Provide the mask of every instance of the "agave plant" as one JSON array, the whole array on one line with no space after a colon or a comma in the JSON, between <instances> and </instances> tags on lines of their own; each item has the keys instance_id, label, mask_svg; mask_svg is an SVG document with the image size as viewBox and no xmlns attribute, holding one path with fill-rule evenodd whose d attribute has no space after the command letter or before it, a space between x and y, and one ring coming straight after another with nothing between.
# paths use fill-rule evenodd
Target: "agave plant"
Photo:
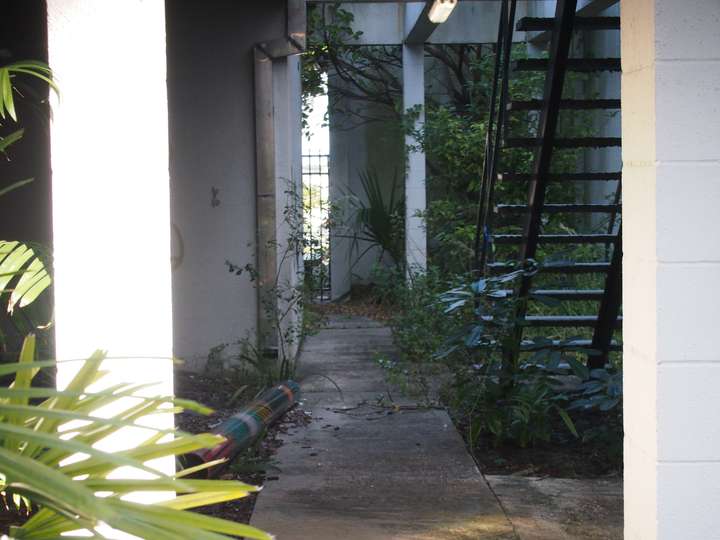
<instances>
[{"instance_id":1,"label":"agave plant","mask_svg":"<svg viewBox=\"0 0 720 540\"><path fill-rule=\"evenodd\" d=\"M0 376L14 375L13 383L0 387L0 492L7 508L14 506L28 514L25 523L11 526L5 539L46 539L83 537L114 538L115 530L147 540L172 540L183 538L214 540L238 536L262 540L273 537L253 527L191 512L187 509L244 497L258 488L235 481L199 480L186 477L220 462L212 462L174 474L164 474L147 464L151 460L183 454L218 444L223 438L209 434L194 435L146 427L141 420L151 414L171 414L183 408L205 413L210 410L193 402L165 397L142 397L148 390L140 385L119 384L97 392L89 388L108 373L103 369L104 353L97 352L84 362L65 390L32 386L33 377L42 369L56 367L56 361L35 361L35 337L31 335L25 341L17 363L0 365ZM148 435L144 442L130 449L119 451L104 451L96 448L100 441L128 427L145 430ZM125 500L128 493L147 492L171 492L166 499L149 505ZM112 404L120 410L108 419L93 412ZM117 478L119 470L145 473L148 479Z\"/></svg>"}]
</instances>

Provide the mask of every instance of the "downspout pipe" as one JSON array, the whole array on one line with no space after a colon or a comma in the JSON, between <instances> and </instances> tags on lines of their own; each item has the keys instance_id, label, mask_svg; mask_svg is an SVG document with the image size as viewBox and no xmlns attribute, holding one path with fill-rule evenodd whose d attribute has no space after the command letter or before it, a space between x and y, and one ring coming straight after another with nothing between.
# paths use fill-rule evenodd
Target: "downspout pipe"
<instances>
[{"instance_id":1,"label":"downspout pipe","mask_svg":"<svg viewBox=\"0 0 720 540\"><path fill-rule=\"evenodd\" d=\"M273 291L278 270L277 250L276 179L276 143L273 89L273 61L302 53L306 46L306 0L287 0L286 9L286 31L284 36L274 39L257 43L253 48L254 60L254 94L256 149L256 236L257 246L256 263L258 274L258 345L261 351L271 351L277 348L277 330L273 328L273 318L270 312L276 307L267 304L276 301Z\"/></svg>"}]
</instances>

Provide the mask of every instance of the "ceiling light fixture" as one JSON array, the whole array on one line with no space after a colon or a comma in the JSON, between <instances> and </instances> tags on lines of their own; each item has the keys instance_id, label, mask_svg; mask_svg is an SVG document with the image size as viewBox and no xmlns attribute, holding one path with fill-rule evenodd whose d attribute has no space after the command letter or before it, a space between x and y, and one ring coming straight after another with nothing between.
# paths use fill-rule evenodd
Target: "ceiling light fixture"
<instances>
[{"instance_id":1,"label":"ceiling light fixture","mask_svg":"<svg viewBox=\"0 0 720 540\"><path fill-rule=\"evenodd\" d=\"M438 24L444 23L448 18L457 4L457 0L434 0L433 4L430 8L428 15L429 20L433 23Z\"/></svg>"}]
</instances>

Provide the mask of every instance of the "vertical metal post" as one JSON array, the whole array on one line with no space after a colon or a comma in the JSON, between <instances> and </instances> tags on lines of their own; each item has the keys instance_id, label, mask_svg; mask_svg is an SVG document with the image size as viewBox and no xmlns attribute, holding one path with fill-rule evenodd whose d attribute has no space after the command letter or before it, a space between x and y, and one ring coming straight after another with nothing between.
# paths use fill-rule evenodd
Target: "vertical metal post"
<instances>
[{"instance_id":1,"label":"vertical metal post","mask_svg":"<svg viewBox=\"0 0 720 540\"><path fill-rule=\"evenodd\" d=\"M495 131L495 140L489 168L489 180L484 207L484 214L483 223L486 228L490 220L494 194L494 188L497 177L497 164L499 160L507 104L509 97L509 77L516 8L517 0L511 0L507 17L507 25L504 37L503 60L503 73L499 104L497 127ZM490 247L487 236L483 230L483 248L479 268L484 269Z\"/></svg>"},{"instance_id":2,"label":"vertical metal post","mask_svg":"<svg viewBox=\"0 0 720 540\"><path fill-rule=\"evenodd\" d=\"M558 0L556 8L555 23L550 51L550 59L545 82L544 97L544 104L540 114L538 136L541 142L535 157L533 171L529 184L528 202L529 210L523 234L524 241L519 254L521 260L533 258L536 254L541 227L541 214L544 205L560 109L560 103L562 95L575 15L577 0ZM529 290L530 280L525 278L521 287L521 297L526 296Z\"/></svg>"},{"instance_id":3,"label":"vertical metal post","mask_svg":"<svg viewBox=\"0 0 720 540\"><path fill-rule=\"evenodd\" d=\"M550 50L548 70L546 75L543 96L544 103L539 117L538 137L541 143L536 152L533 169L529 184L528 197L529 210L523 232L523 241L518 254L520 262L535 258L541 231L541 216L544 205L559 115L567 62L569 56L574 20L578 0L557 0L555 18ZM519 300L516 319L524 319L527 309L527 299L531 284L531 277L526 276L521 281L517 294ZM524 328L518 324L513 341L517 345L516 350L505 351L505 359L516 359Z\"/></svg>"},{"instance_id":4,"label":"vertical metal post","mask_svg":"<svg viewBox=\"0 0 720 540\"><path fill-rule=\"evenodd\" d=\"M481 264L481 251L485 253L486 247L484 241L485 214L484 206L490 181L490 164L493 154L493 133L496 111L496 106L503 45L503 40L508 0L503 0L498 25L498 32L495 50L495 61L487 131L485 141L485 147L483 169L479 194L475 239L474 244L474 257L472 267L476 272L482 271L485 264Z\"/></svg>"},{"instance_id":5,"label":"vertical metal post","mask_svg":"<svg viewBox=\"0 0 720 540\"><path fill-rule=\"evenodd\" d=\"M620 228L615 239L610 268L605 280L605 292L601 301L597 324L594 333L592 344L593 349L601 353L598 355L591 355L588 360L588 366L592 369L601 368L605 366L607 362L615 325L619 315L622 296L622 233Z\"/></svg>"}]
</instances>

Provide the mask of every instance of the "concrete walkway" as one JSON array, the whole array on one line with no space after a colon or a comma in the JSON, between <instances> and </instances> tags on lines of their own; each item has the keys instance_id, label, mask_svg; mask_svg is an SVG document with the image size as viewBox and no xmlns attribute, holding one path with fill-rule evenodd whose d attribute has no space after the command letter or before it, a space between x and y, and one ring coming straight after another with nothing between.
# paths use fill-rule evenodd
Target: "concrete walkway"
<instances>
[{"instance_id":1,"label":"concrete walkway","mask_svg":"<svg viewBox=\"0 0 720 540\"><path fill-rule=\"evenodd\" d=\"M416 409L408 402L400 402L398 392L392 392L397 408L378 407L377 398L388 391L383 370L374 362L377 355L391 355L393 348L390 330L370 321L355 319L333 319L327 327L306 340L300 359L300 375L304 396L304 408L312 413L314 420L309 426L288 434L278 453L279 480L268 482L259 497L251 523L274 534L282 540L515 540L517 536L494 495L479 472L445 411ZM329 378L343 390L341 395Z\"/></svg>"}]
</instances>

